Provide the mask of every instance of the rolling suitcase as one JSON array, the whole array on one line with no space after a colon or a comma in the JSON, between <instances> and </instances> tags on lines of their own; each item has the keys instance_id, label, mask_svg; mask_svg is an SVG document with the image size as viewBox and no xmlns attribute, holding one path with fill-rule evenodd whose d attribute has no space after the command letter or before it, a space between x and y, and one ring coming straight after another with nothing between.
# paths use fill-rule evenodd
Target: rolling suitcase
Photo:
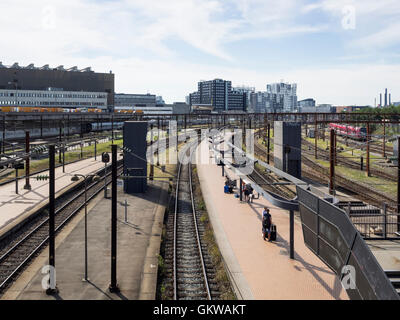
<instances>
[{"instance_id":1,"label":"rolling suitcase","mask_svg":"<svg viewBox=\"0 0 400 320\"><path fill-rule=\"evenodd\" d=\"M271 241L276 241L277 232L276 225L272 224L271 227L271 238L270 236Z\"/></svg>"}]
</instances>

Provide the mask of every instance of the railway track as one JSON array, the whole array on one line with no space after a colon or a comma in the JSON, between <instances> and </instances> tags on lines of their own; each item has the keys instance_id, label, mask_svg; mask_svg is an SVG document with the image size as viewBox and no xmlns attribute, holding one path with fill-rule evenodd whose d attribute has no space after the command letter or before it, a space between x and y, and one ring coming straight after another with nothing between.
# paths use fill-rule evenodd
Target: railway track
<instances>
[{"instance_id":1,"label":"railway track","mask_svg":"<svg viewBox=\"0 0 400 320\"><path fill-rule=\"evenodd\" d=\"M212 260L208 252L207 246L202 241L205 232L205 228L196 209L193 195L192 176L192 164L187 164L179 163L175 194L174 213L168 215L167 228L167 237L165 251L165 262L168 267L172 283L169 295L171 299L178 300L211 300L218 299L221 294L216 279L216 275Z\"/></svg>"},{"instance_id":2,"label":"railway track","mask_svg":"<svg viewBox=\"0 0 400 320\"><path fill-rule=\"evenodd\" d=\"M383 202L386 202L388 205L388 209L392 211L396 210L395 199L372 188L365 184L353 181L346 178L338 174L335 174L335 184L357 195L358 199L381 208ZM302 156L302 161L303 165L307 166L310 170L316 173L315 176L323 176L328 177L329 169L322 166L305 156Z\"/></svg>"},{"instance_id":3,"label":"railway track","mask_svg":"<svg viewBox=\"0 0 400 320\"><path fill-rule=\"evenodd\" d=\"M336 185L341 187L357 195L358 199L381 208L383 202L387 202L389 211L395 211L396 209L395 199L365 184L360 183L347 179L347 178L336 173L335 180ZM328 182L329 170L311 159L306 155L302 155L302 172L305 177L317 182L325 184ZM257 143L255 143L255 152L260 158L265 158L266 151ZM311 152L313 157L314 152Z\"/></svg>"},{"instance_id":4,"label":"railway track","mask_svg":"<svg viewBox=\"0 0 400 320\"><path fill-rule=\"evenodd\" d=\"M370 169L370 173L375 176L392 181L397 181L397 176L388 172L375 168L371 164ZM337 164L342 164L347 167L353 169L360 170L360 164L347 158L343 156L337 156ZM307 155L314 156L314 151L310 151L315 149L314 144L304 139L303 138L302 143L306 148L301 151L305 152ZM325 161L329 161L329 152L320 148L317 149L318 157ZM307 150L307 147L312 147L311 150Z\"/></svg>"},{"instance_id":5,"label":"railway track","mask_svg":"<svg viewBox=\"0 0 400 320\"><path fill-rule=\"evenodd\" d=\"M255 182L264 188L265 190L270 191L281 196L285 198L292 199L296 194L295 192L286 186L282 185L278 186L279 185L273 185L273 183L277 183L282 182L276 178L271 175L266 174L255 168L253 172L249 177ZM254 147L255 154L260 158L266 162L266 150L259 145L258 142L255 142ZM271 156L272 161L273 157Z\"/></svg>"},{"instance_id":6,"label":"railway track","mask_svg":"<svg viewBox=\"0 0 400 320\"><path fill-rule=\"evenodd\" d=\"M37 254L39 254L48 242L48 215L43 213L28 227L24 227L24 230L14 239L2 248L0 252L0 295L30 262ZM64 199L57 205L55 215L55 231L58 232L69 222L72 217L84 207L85 203L85 197L84 190L82 190ZM108 185L111 181L111 172L109 172L105 178L104 176L98 181L92 182L87 188L87 198L88 202L92 199L104 189L104 178ZM119 174L122 170L121 164L118 169Z\"/></svg>"},{"instance_id":7,"label":"railway track","mask_svg":"<svg viewBox=\"0 0 400 320\"><path fill-rule=\"evenodd\" d=\"M369 147L371 152L382 154L383 147L382 146L382 142L376 140L371 142ZM365 142L359 142L351 139L347 139L347 143L350 147L357 148L361 148L361 147L365 148ZM386 145L385 150L385 151L388 157L393 155L393 147L391 146ZM346 138L345 138L341 136L337 135L337 141L343 144L346 144ZM329 133L326 133L326 139L329 139ZM379 142L379 145L375 144Z\"/></svg>"}]
</instances>

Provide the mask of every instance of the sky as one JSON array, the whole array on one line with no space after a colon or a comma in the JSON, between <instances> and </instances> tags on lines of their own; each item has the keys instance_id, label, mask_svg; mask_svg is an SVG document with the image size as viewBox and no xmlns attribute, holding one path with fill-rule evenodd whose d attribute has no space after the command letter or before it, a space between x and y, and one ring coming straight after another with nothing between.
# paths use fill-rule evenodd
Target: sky
<instances>
[{"instance_id":1,"label":"sky","mask_svg":"<svg viewBox=\"0 0 400 320\"><path fill-rule=\"evenodd\" d=\"M253 86L258 91L265 91L266 84L283 81L297 84L298 99L314 98L318 104L327 103L335 105L373 105L385 88L392 94L392 101L400 101L400 1L395 0L220 0L98 0L0 0L0 35L2 40L0 47L0 61L5 65L11 65L16 62L23 66L29 64L85 68L89 66L96 72L113 72L115 76L115 90L121 93L149 93L161 95L167 103L185 100L185 96L197 90L197 81L219 78L232 81L233 86Z\"/></svg>"}]
</instances>

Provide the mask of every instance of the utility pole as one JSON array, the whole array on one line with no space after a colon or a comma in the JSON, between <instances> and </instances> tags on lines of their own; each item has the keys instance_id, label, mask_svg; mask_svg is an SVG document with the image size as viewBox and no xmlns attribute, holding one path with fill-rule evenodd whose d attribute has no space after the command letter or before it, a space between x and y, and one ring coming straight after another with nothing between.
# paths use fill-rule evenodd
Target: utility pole
<instances>
[{"instance_id":1,"label":"utility pole","mask_svg":"<svg viewBox=\"0 0 400 320\"><path fill-rule=\"evenodd\" d=\"M336 167L337 165L337 136L335 132L334 139L334 150L335 148L334 155L334 163Z\"/></svg>"},{"instance_id":2,"label":"utility pole","mask_svg":"<svg viewBox=\"0 0 400 320\"><path fill-rule=\"evenodd\" d=\"M222 165L222 177L226 176L225 175L224 169L225 163L222 161L221 167ZM224 152L226 151L222 150L221 151L222 159L224 159Z\"/></svg>"},{"instance_id":3,"label":"utility pole","mask_svg":"<svg viewBox=\"0 0 400 320\"><path fill-rule=\"evenodd\" d=\"M27 155L26 159L25 176L26 181L25 184L24 189L29 190L31 190L30 179L30 155L29 157L30 149L30 136L29 131L26 131L25 142L25 151Z\"/></svg>"},{"instance_id":4,"label":"utility pole","mask_svg":"<svg viewBox=\"0 0 400 320\"><path fill-rule=\"evenodd\" d=\"M385 117L383 120L383 141L382 148L383 146L382 154L383 158L386 158L386 145L385 147L386 141L386 132Z\"/></svg>"},{"instance_id":5,"label":"utility pole","mask_svg":"<svg viewBox=\"0 0 400 320\"><path fill-rule=\"evenodd\" d=\"M61 145L62 139L62 130L61 121L59 121L59 145ZM62 159L61 149L60 147L58 151L59 153L59 163L61 163Z\"/></svg>"},{"instance_id":6,"label":"utility pole","mask_svg":"<svg viewBox=\"0 0 400 320\"><path fill-rule=\"evenodd\" d=\"M294 259L294 211L292 210L290 210L290 259Z\"/></svg>"},{"instance_id":7,"label":"utility pole","mask_svg":"<svg viewBox=\"0 0 400 320\"><path fill-rule=\"evenodd\" d=\"M369 177L370 175L370 149L369 145L370 137L370 126L368 121L367 124L367 133L366 154L366 176Z\"/></svg>"},{"instance_id":8,"label":"utility pole","mask_svg":"<svg viewBox=\"0 0 400 320\"><path fill-rule=\"evenodd\" d=\"M151 149L150 153L151 157L150 168L149 180L153 180L154 178L154 163L153 146L153 124L151 124L150 127L150 139L151 137L150 146ZM186 123L186 116L185 118L185 125Z\"/></svg>"},{"instance_id":9,"label":"utility pole","mask_svg":"<svg viewBox=\"0 0 400 320\"><path fill-rule=\"evenodd\" d=\"M270 164L270 124L268 121L267 128L267 163Z\"/></svg>"},{"instance_id":10,"label":"utility pole","mask_svg":"<svg viewBox=\"0 0 400 320\"><path fill-rule=\"evenodd\" d=\"M314 147L315 151L314 149L315 155L315 159L317 159L317 150L318 136L317 121L317 116L315 113L315 130L314 128L315 132L314 131L315 139L315 149Z\"/></svg>"},{"instance_id":11,"label":"utility pole","mask_svg":"<svg viewBox=\"0 0 400 320\"><path fill-rule=\"evenodd\" d=\"M334 143L335 137L335 133L334 129L331 129L330 132L330 164L329 183L329 192L330 194L334 194L334 183L335 167L334 158L335 156L334 151L335 153Z\"/></svg>"},{"instance_id":12,"label":"utility pole","mask_svg":"<svg viewBox=\"0 0 400 320\"><path fill-rule=\"evenodd\" d=\"M55 146L50 144L49 149L49 264L54 270L55 266ZM46 291L46 294L50 295L57 292L56 288L49 287Z\"/></svg>"},{"instance_id":13,"label":"utility pole","mask_svg":"<svg viewBox=\"0 0 400 320\"><path fill-rule=\"evenodd\" d=\"M242 198L243 189L242 182L242 178L240 178L239 183L240 184L239 189L240 194L239 195L240 202L242 202L243 199Z\"/></svg>"},{"instance_id":14,"label":"utility pole","mask_svg":"<svg viewBox=\"0 0 400 320\"><path fill-rule=\"evenodd\" d=\"M119 289L117 285L117 145L113 144L112 146L112 197L111 220L111 283L109 287L110 292L119 292Z\"/></svg>"},{"instance_id":15,"label":"utility pole","mask_svg":"<svg viewBox=\"0 0 400 320\"><path fill-rule=\"evenodd\" d=\"M400 232L400 136L398 137L397 138L397 161L397 203L397 231Z\"/></svg>"},{"instance_id":16,"label":"utility pole","mask_svg":"<svg viewBox=\"0 0 400 320\"><path fill-rule=\"evenodd\" d=\"M114 115L112 114L111 118L111 122L112 136L112 144L114 144Z\"/></svg>"}]
</instances>

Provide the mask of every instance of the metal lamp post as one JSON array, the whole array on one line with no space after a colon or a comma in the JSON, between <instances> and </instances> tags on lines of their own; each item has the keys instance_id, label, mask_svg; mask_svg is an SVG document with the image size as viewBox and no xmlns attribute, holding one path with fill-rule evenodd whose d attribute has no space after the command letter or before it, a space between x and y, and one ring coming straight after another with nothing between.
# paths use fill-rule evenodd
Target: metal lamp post
<instances>
[{"instance_id":1,"label":"metal lamp post","mask_svg":"<svg viewBox=\"0 0 400 320\"><path fill-rule=\"evenodd\" d=\"M88 264L87 235L87 178L92 177L93 177L94 182L95 181L99 180L99 176L95 175L94 175L93 175L74 174L74 175L71 179L71 181L79 181L79 177L82 177L84 180L84 184L85 190L84 195L85 193L85 275L83 281L88 281Z\"/></svg>"}]
</instances>

